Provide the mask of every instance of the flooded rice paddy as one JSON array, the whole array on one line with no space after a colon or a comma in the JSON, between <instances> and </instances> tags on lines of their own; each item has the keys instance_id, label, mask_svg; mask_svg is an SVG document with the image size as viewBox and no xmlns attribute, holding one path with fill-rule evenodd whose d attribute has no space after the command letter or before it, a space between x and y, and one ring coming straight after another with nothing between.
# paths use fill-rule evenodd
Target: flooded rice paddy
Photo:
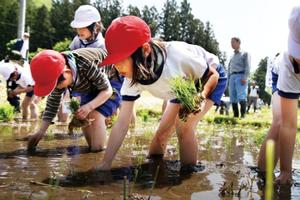
<instances>
[{"instance_id":1,"label":"flooded rice paddy","mask_svg":"<svg viewBox=\"0 0 300 200\"><path fill-rule=\"evenodd\" d=\"M214 114L199 124L197 130L197 135L199 147L199 163L195 166L188 166L182 169L178 160L178 152L177 139L175 135L170 139L164 159L159 156L147 158L148 146L158 124L159 117L153 116L148 112L139 115L139 119L135 129L130 130L113 164L113 169L107 173L95 170L105 152L90 153L88 149L84 138L79 129L71 136L67 134L67 125L56 124L51 126L43 140L39 144L36 152L27 153L26 148L28 135L33 133L39 123L33 122L14 122L0 124L0 199L102 199L106 200L121 199L203 199L209 200L218 199L264 199L264 185L263 180L259 178L255 167L260 145L268 128L264 123L260 124L261 117L259 113L252 114L252 118L258 120L254 123L243 123L231 124L227 122L219 124L214 123ZM298 132L293 164L294 171L293 175L294 183L292 187L275 187L274 199L300 199L300 138ZM275 175L279 175L277 169Z\"/></svg>"}]
</instances>

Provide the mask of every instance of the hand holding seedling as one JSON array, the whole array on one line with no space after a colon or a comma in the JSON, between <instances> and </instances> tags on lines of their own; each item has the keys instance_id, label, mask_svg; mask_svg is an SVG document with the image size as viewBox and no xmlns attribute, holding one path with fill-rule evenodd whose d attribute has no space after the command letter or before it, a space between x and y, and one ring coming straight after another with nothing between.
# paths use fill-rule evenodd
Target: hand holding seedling
<instances>
[{"instance_id":1,"label":"hand holding seedling","mask_svg":"<svg viewBox=\"0 0 300 200\"><path fill-rule=\"evenodd\" d=\"M201 93L198 92L193 79L192 78L176 77L172 79L171 79L170 83L172 92L175 94L176 98L180 101L181 105L181 107L179 111L179 117L182 121L186 121L189 114L193 113L194 114L195 114L201 111L201 104L204 99L204 98ZM201 83L199 88L200 90L201 88Z\"/></svg>"},{"instance_id":2,"label":"hand holding seedling","mask_svg":"<svg viewBox=\"0 0 300 200\"><path fill-rule=\"evenodd\" d=\"M84 105L78 108L76 112L75 113L76 118L81 119L85 119L88 115L93 109L87 104Z\"/></svg>"},{"instance_id":3,"label":"hand holding seedling","mask_svg":"<svg viewBox=\"0 0 300 200\"><path fill-rule=\"evenodd\" d=\"M87 116L91 110L90 110L89 106L85 105L80 107L80 103L79 99L75 98L72 98L70 102L70 109L72 113L72 118L68 126L69 134L73 134L73 129L76 128L84 127L90 125L92 120L90 120L86 119Z\"/></svg>"}]
</instances>

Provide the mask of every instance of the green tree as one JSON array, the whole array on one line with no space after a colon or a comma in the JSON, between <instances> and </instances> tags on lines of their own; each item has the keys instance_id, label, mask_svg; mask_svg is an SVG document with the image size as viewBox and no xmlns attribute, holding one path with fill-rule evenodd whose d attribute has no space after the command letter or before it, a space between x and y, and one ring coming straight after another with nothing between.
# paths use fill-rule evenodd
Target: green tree
<instances>
[{"instance_id":1,"label":"green tree","mask_svg":"<svg viewBox=\"0 0 300 200\"><path fill-rule=\"evenodd\" d=\"M54 44L55 43L63 40L66 38L72 38L75 34L75 32L70 25L70 24L74 17L75 11L76 10L78 6L76 4L76 6L68 0L54 0L53 3L50 16L51 24L53 27L53 35L52 39Z\"/></svg>"},{"instance_id":2,"label":"green tree","mask_svg":"<svg viewBox=\"0 0 300 200\"><path fill-rule=\"evenodd\" d=\"M206 25L204 31L204 39L203 48L204 48L208 51L218 56L220 55L219 45L216 39L211 25L210 22L206 22Z\"/></svg>"},{"instance_id":3,"label":"green tree","mask_svg":"<svg viewBox=\"0 0 300 200\"><path fill-rule=\"evenodd\" d=\"M157 33L158 35L159 29L159 14L156 8L153 5L149 10L149 7L148 6L144 6L142 10L142 17L144 21L148 24L151 30L151 33L152 37L155 37Z\"/></svg>"},{"instance_id":4,"label":"green tree","mask_svg":"<svg viewBox=\"0 0 300 200\"><path fill-rule=\"evenodd\" d=\"M53 35L55 30L52 26L50 20L50 14L46 6L42 6L36 10L35 17L37 20L34 21L31 27L32 27L31 38L30 43L31 49L32 51L36 51L38 47L43 48L52 48L53 42L54 40Z\"/></svg>"},{"instance_id":5,"label":"green tree","mask_svg":"<svg viewBox=\"0 0 300 200\"><path fill-rule=\"evenodd\" d=\"M180 40L184 41L188 43L192 43L194 42L193 40L195 33L195 29L197 25L194 22L194 17L192 13L192 8L191 10L190 4L187 0L183 0L182 4L181 2L180 15Z\"/></svg>"},{"instance_id":6,"label":"green tree","mask_svg":"<svg viewBox=\"0 0 300 200\"><path fill-rule=\"evenodd\" d=\"M204 25L202 21L198 19L194 19L193 22L193 26L195 27L193 31L194 31L194 35L193 37L192 44L199 45L203 47L204 43Z\"/></svg>"},{"instance_id":7,"label":"green tree","mask_svg":"<svg viewBox=\"0 0 300 200\"><path fill-rule=\"evenodd\" d=\"M58 42L53 46L53 50L60 52L69 50L69 46L72 41L69 39L66 38L62 41Z\"/></svg>"},{"instance_id":8,"label":"green tree","mask_svg":"<svg viewBox=\"0 0 300 200\"><path fill-rule=\"evenodd\" d=\"M94 5L100 12L102 20L103 25L107 28L114 19L118 17L122 16L123 10L121 3L119 0L96 0L94 4Z\"/></svg>"},{"instance_id":9,"label":"green tree","mask_svg":"<svg viewBox=\"0 0 300 200\"><path fill-rule=\"evenodd\" d=\"M180 20L177 3L176 4L176 0L167 0L164 5L163 13L163 17L161 20L162 38L167 41L178 40L180 39Z\"/></svg>"},{"instance_id":10,"label":"green tree","mask_svg":"<svg viewBox=\"0 0 300 200\"><path fill-rule=\"evenodd\" d=\"M136 16L141 17L141 13L138 7L137 6L129 5L127 9L128 15L132 15Z\"/></svg>"},{"instance_id":11,"label":"green tree","mask_svg":"<svg viewBox=\"0 0 300 200\"><path fill-rule=\"evenodd\" d=\"M6 43L17 37L18 16L19 4L17 0L1 0L0 9L0 28L1 32L0 37L0 56L2 60L7 53L8 53L6 47Z\"/></svg>"},{"instance_id":12,"label":"green tree","mask_svg":"<svg viewBox=\"0 0 300 200\"><path fill-rule=\"evenodd\" d=\"M271 95L266 92L265 89L265 78L267 69L267 65L268 57L262 58L258 65L258 68L256 70L253 75L253 79L259 87L259 97L265 102L269 104L271 99Z\"/></svg>"}]
</instances>

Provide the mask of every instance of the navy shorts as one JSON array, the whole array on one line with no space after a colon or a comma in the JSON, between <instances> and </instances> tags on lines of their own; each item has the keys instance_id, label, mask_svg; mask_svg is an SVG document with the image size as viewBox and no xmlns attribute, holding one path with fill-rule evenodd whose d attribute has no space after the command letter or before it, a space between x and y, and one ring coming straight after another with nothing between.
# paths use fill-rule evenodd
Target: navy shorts
<instances>
[{"instance_id":1,"label":"navy shorts","mask_svg":"<svg viewBox=\"0 0 300 200\"><path fill-rule=\"evenodd\" d=\"M217 105L220 105L221 103L221 99L223 94L224 94L227 84L227 75L225 71L223 66L220 64L219 64L216 70L219 74L219 78L216 87L208 97L211 100Z\"/></svg>"},{"instance_id":2,"label":"navy shorts","mask_svg":"<svg viewBox=\"0 0 300 200\"><path fill-rule=\"evenodd\" d=\"M285 92L281 90L280 91L277 87L278 78L278 74L277 74L273 72L272 73L272 94L277 91L278 91L278 95L285 98L292 99L298 99L300 95L299 93L293 93Z\"/></svg>"},{"instance_id":3,"label":"navy shorts","mask_svg":"<svg viewBox=\"0 0 300 200\"><path fill-rule=\"evenodd\" d=\"M117 109L120 105L121 101L121 97L119 92L113 91L113 95L103 104L96 108L95 110L102 114L103 116L108 117L113 115L113 114ZM93 100L99 93L98 92L95 92L87 94L82 93L78 93L75 95L80 96L81 103L80 104L81 106Z\"/></svg>"},{"instance_id":4,"label":"navy shorts","mask_svg":"<svg viewBox=\"0 0 300 200\"><path fill-rule=\"evenodd\" d=\"M34 91L33 90L30 92L26 92L26 97L32 97L34 95Z\"/></svg>"}]
</instances>

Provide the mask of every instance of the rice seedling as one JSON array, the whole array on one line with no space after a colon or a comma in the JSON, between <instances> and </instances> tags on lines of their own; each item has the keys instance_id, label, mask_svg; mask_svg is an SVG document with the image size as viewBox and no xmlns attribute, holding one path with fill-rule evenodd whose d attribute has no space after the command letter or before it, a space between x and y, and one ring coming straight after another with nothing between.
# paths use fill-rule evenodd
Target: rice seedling
<instances>
[{"instance_id":1,"label":"rice seedling","mask_svg":"<svg viewBox=\"0 0 300 200\"><path fill-rule=\"evenodd\" d=\"M189 114L194 113L200 112L201 110L201 103L204 99L203 98L198 91L192 78L177 77L170 79L171 89L172 91L175 95L182 105L179 112L179 116L182 121L186 121ZM199 90L202 88L199 80L199 86L200 84Z\"/></svg>"},{"instance_id":2,"label":"rice seedling","mask_svg":"<svg viewBox=\"0 0 300 200\"><path fill-rule=\"evenodd\" d=\"M91 124L91 120L85 119L79 119L75 116L75 112L79 109L80 105L80 103L79 99L75 98L72 98L70 102L70 109L72 113L72 118L70 122L69 121L68 130L70 135L74 134L73 133L73 129L76 128L78 128L87 126Z\"/></svg>"}]
</instances>

